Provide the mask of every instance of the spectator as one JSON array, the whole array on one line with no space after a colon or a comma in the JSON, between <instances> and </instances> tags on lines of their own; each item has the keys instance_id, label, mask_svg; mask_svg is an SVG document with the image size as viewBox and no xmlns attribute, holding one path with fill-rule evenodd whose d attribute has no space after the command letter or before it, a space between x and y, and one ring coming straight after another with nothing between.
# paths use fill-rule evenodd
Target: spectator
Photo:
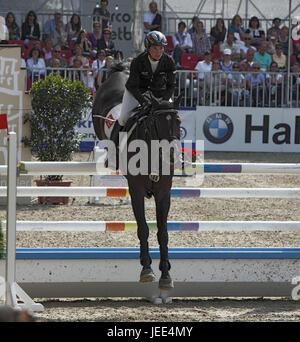
<instances>
[{"instance_id":1,"label":"spectator","mask_svg":"<svg viewBox=\"0 0 300 342\"><path fill-rule=\"evenodd\" d=\"M46 71L46 67L45 62L42 56L41 50L36 47L33 47L29 53L29 57L26 62L27 70L27 77L31 78L32 82L45 77Z\"/></svg>"},{"instance_id":2,"label":"spectator","mask_svg":"<svg viewBox=\"0 0 300 342\"><path fill-rule=\"evenodd\" d=\"M99 21L94 21L93 24L93 32L89 33L88 38L91 43L91 47L94 55L95 56L97 52L97 48L100 40L102 36L101 27L101 25Z\"/></svg>"},{"instance_id":3,"label":"spectator","mask_svg":"<svg viewBox=\"0 0 300 342\"><path fill-rule=\"evenodd\" d=\"M68 42L72 41L76 41L82 28L81 24L81 20L79 15L75 13L71 16L70 22L68 22L66 27L67 37Z\"/></svg>"},{"instance_id":4,"label":"spectator","mask_svg":"<svg viewBox=\"0 0 300 342\"><path fill-rule=\"evenodd\" d=\"M99 87L107 78L107 70L114 61L114 60L113 56L106 56L105 60L105 64L103 68L102 68L98 74L97 80L97 84L99 84Z\"/></svg>"},{"instance_id":5,"label":"spectator","mask_svg":"<svg viewBox=\"0 0 300 342\"><path fill-rule=\"evenodd\" d=\"M113 42L111 38L111 29L109 28L105 28L103 32L103 36L99 41L98 46L98 50L105 50L106 52L106 54L113 54L115 51L115 47Z\"/></svg>"},{"instance_id":6,"label":"spectator","mask_svg":"<svg viewBox=\"0 0 300 342\"><path fill-rule=\"evenodd\" d=\"M97 90L100 85L99 83L98 85L98 74L101 68L102 69L105 65L105 59L106 55L104 50L101 50L97 52L96 57L92 64L93 73L95 81L95 87ZM101 82L101 77L100 80Z\"/></svg>"},{"instance_id":7,"label":"spectator","mask_svg":"<svg viewBox=\"0 0 300 342\"><path fill-rule=\"evenodd\" d=\"M227 30L225 26L224 20L222 18L218 18L214 27L212 27L210 33L211 37L213 37L213 45L218 45L224 42Z\"/></svg>"},{"instance_id":8,"label":"spectator","mask_svg":"<svg viewBox=\"0 0 300 342\"><path fill-rule=\"evenodd\" d=\"M267 31L267 38L269 39L270 36L274 35L274 32L276 32L277 36L279 36L281 20L281 19L277 17L273 19L273 26L269 29Z\"/></svg>"},{"instance_id":9,"label":"spectator","mask_svg":"<svg viewBox=\"0 0 300 342\"><path fill-rule=\"evenodd\" d=\"M1 16L0 17L0 43L3 44L8 44L9 36L9 32L7 27L5 23L5 18Z\"/></svg>"},{"instance_id":10,"label":"spectator","mask_svg":"<svg viewBox=\"0 0 300 342\"><path fill-rule=\"evenodd\" d=\"M66 68L67 67L67 63L66 59L62 56L61 52L62 52L61 46L59 44L55 44L53 48L53 57L51 59L47 60L46 61L46 66L50 66L52 62L53 59L58 59L60 61L60 65L62 68Z\"/></svg>"},{"instance_id":11,"label":"spectator","mask_svg":"<svg viewBox=\"0 0 300 342\"><path fill-rule=\"evenodd\" d=\"M23 21L21 32L22 30L21 40L25 40L25 45L28 46L28 41L31 40L39 40L40 38L40 27L38 22L37 21L37 17L35 12L31 10L31 12L30 10L26 16L25 21L24 23Z\"/></svg>"},{"instance_id":12,"label":"spectator","mask_svg":"<svg viewBox=\"0 0 300 342\"><path fill-rule=\"evenodd\" d=\"M83 65L87 64L89 60L84 56L83 57L82 51L83 53L81 46L79 45L75 45L73 51L73 55L70 59L69 62L69 66L72 67L74 62L75 58L77 58L81 59L81 65Z\"/></svg>"},{"instance_id":13,"label":"spectator","mask_svg":"<svg viewBox=\"0 0 300 342\"><path fill-rule=\"evenodd\" d=\"M174 48L173 55L173 57L178 68L181 64L181 57L183 52L191 52L193 47L191 37L189 33L185 32L186 26L185 22L181 21L178 25L178 32L172 36Z\"/></svg>"},{"instance_id":14,"label":"spectator","mask_svg":"<svg viewBox=\"0 0 300 342\"><path fill-rule=\"evenodd\" d=\"M81 81L84 86L89 89L92 95L95 93L96 89L95 90L94 79L93 74L91 70L83 70L81 74ZM85 64L84 66L83 64L83 69L90 69L89 64Z\"/></svg>"},{"instance_id":15,"label":"spectator","mask_svg":"<svg viewBox=\"0 0 300 342\"><path fill-rule=\"evenodd\" d=\"M225 49L223 55L223 60L220 64L222 71L227 72L231 72L232 70L233 63L231 59L231 57L232 53L230 49Z\"/></svg>"},{"instance_id":16,"label":"spectator","mask_svg":"<svg viewBox=\"0 0 300 342\"><path fill-rule=\"evenodd\" d=\"M287 56L283 54L283 49L282 45L278 43L275 47L275 54L272 55L272 61L276 63L278 68L281 69L285 69L287 65Z\"/></svg>"},{"instance_id":17,"label":"spectator","mask_svg":"<svg viewBox=\"0 0 300 342\"><path fill-rule=\"evenodd\" d=\"M270 73L266 73L266 87L267 85L266 92L266 104L275 106L275 102L276 103L276 107L282 105L281 98L282 100L282 86L284 77L283 76L279 71L278 65L273 60L270 66Z\"/></svg>"},{"instance_id":18,"label":"spectator","mask_svg":"<svg viewBox=\"0 0 300 342\"><path fill-rule=\"evenodd\" d=\"M248 49L246 56L246 58L240 62L240 71L253 71L253 62L255 51L252 49Z\"/></svg>"},{"instance_id":19,"label":"spectator","mask_svg":"<svg viewBox=\"0 0 300 342\"><path fill-rule=\"evenodd\" d=\"M92 45L89 39L88 40L88 35L86 30L82 29L80 32L76 41L75 44L78 45L82 48L82 55L88 58L89 59L92 52Z\"/></svg>"},{"instance_id":20,"label":"spectator","mask_svg":"<svg viewBox=\"0 0 300 342\"><path fill-rule=\"evenodd\" d=\"M256 52L254 56L254 62L258 62L260 65L262 71L266 71L271 64L272 59L270 55L266 52L267 48L267 44L264 40L259 47L259 51Z\"/></svg>"},{"instance_id":21,"label":"spectator","mask_svg":"<svg viewBox=\"0 0 300 342\"><path fill-rule=\"evenodd\" d=\"M69 78L73 81L81 81L81 70L70 70L69 73ZM82 60L79 56L75 56L77 57L74 57L72 67L71 65L71 69L81 69L82 67Z\"/></svg>"},{"instance_id":22,"label":"spectator","mask_svg":"<svg viewBox=\"0 0 300 342\"><path fill-rule=\"evenodd\" d=\"M300 63L296 61L291 67L291 73L292 95L292 99L295 100L296 100L296 106L299 107L300 97Z\"/></svg>"},{"instance_id":23,"label":"spectator","mask_svg":"<svg viewBox=\"0 0 300 342\"><path fill-rule=\"evenodd\" d=\"M51 61L48 66L51 68L61 68L60 60L56 58L51 58ZM48 70L47 74L50 74L56 76L64 76L64 72L62 70L52 69L53 70Z\"/></svg>"},{"instance_id":24,"label":"spectator","mask_svg":"<svg viewBox=\"0 0 300 342\"><path fill-rule=\"evenodd\" d=\"M246 81L247 89L249 90L250 98L250 102L254 107L259 106L261 106L262 102L263 94L264 78L263 74L259 72L261 70L261 66L258 62L254 62L253 65L253 72L247 74L246 77Z\"/></svg>"},{"instance_id":25,"label":"spectator","mask_svg":"<svg viewBox=\"0 0 300 342\"><path fill-rule=\"evenodd\" d=\"M203 23L202 21L198 21L196 27L196 31L192 34L191 39L192 40L193 52L197 55L198 59L202 58L205 52L211 50L211 45L210 40L206 34L203 30Z\"/></svg>"},{"instance_id":26,"label":"spectator","mask_svg":"<svg viewBox=\"0 0 300 342\"><path fill-rule=\"evenodd\" d=\"M296 38L292 33L293 43L293 52L296 56L300 54L300 25L299 27L298 23L294 23L293 25L292 23L292 32L295 30L296 30Z\"/></svg>"},{"instance_id":27,"label":"spectator","mask_svg":"<svg viewBox=\"0 0 300 342\"><path fill-rule=\"evenodd\" d=\"M226 88L225 81L226 83L226 79L224 76L224 72L221 70L220 65L220 61L216 59L212 62L211 76L210 83L209 85L212 90L212 100L213 104L220 105L224 105L225 103L224 99L225 97Z\"/></svg>"},{"instance_id":28,"label":"spectator","mask_svg":"<svg viewBox=\"0 0 300 342\"><path fill-rule=\"evenodd\" d=\"M265 31L260 28L260 24L258 18L255 16L253 16L249 21L249 27L246 31L247 34L248 32L251 38L251 45L256 46L261 45L259 44L263 41L265 41Z\"/></svg>"},{"instance_id":29,"label":"spectator","mask_svg":"<svg viewBox=\"0 0 300 342\"><path fill-rule=\"evenodd\" d=\"M227 35L227 40L223 42L220 46L220 50L223 54L226 48L231 50L233 54L240 54L240 49L241 51L239 44L235 43L235 38L233 33L232 32L228 32Z\"/></svg>"},{"instance_id":30,"label":"spectator","mask_svg":"<svg viewBox=\"0 0 300 342\"><path fill-rule=\"evenodd\" d=\"M277 33L274 31L272 36L269 37L269 41L267 43L267 52L271 55L273 55L276 51L275 52L275 47L277 43L278 40Z\"/></svg>"},{"instance_id":31,"label":"spectator","mask_svg":"<svg viewBox=\"0 0 300 342\"><path fill-rule=\"evenodd\" d=\"M124 59L123 52L121 50L117 50L114 55L114 61L118 63L123 61Z\"/></svg>"},{"instance_id":32,"label":"spectator","mask_svg":"<svg viewBox=\"0 0 300 342\"><path fill-rule=\"evenodd\" d=\"M200 100L201 104L205 104L206 102L205 95L209 86L210 82L210 73L212 69L211 55L211 51L206 51L204 54L204 60L198 62L195 68L195 70L199 72L198 75L199 82L200 96Z\"/></svg>"},{"instance_id":33,"label":"spectator","mask_svg":"<svg viewBox=\"0 0 300 342\"><path fill-rule=\"evenodd\" d=\"M196 28L197 24L200 20L198 16L194 16L192 19L192 27L187 31L191 36L196 30ZM205 31L204 29L203 31Z\"/></svg>"},{"instance_id":34,"label":"spectator","mask_svg":"<svg viewBox=\"0 0 300 342\"><path fill-rule=\"evenodd\" d=\"M229 32L233 33L235 38L239 41L243 40L245 29L242 25L242 21L241 17L237 14L233 17L231 24L228 29L228 33Z\"/></svg>"},{"instance_id":35,"label":"spectator","mask_svg":"<svg viewBox=\"0 0 300 342\"><path fill-rule=\"evenodd\" d=\"M110 13L107 9L108 5L108 0L101 0L100 8L98 4L94 9L93 14L93 21L97 21L100 22L103 31L106 28L111 28L111 17Z\"/></svg>"},{"instance_id":36,"label":"spectator","mask_svg":"<svg viewBox=\"0 0 300 342\"><path fill-rule=\"evenodd\" d=\"M162 20L161 16L158 12L157 2L153 1L149 3L149 12L145 13L144 16L143 20L144 28L144 32L143 39L144 39L147 33L154 30L159 31L161 31L161 20Z\"/></svg>"},{"instance_id":37,"label":"spectator","mask_svg":"<svg viewBox=\"0 0 300 342\"><path fill-rule=\"evenodd\" d=\"M9 34L8 40L20 40L21 36L20 35L20 29L17 23L16 24L16 19L14 13L12 12L8 12L5 20L6 26L8 30Z\"/></svg>"},{"instance_id":38,"label":"spectator","mask_svg":"<svg viewBox=\"0 0 300 342\"><path fill-rule=\"evenodd\" d=\"M278 42L282 44L283 49L283 53L286 55L288 55L289 41L289 29L287 26L283 26L280 30L278 38ZM291 56L293 53L293 46L291 38L290 39L290 43L291 41L290 48Z\"/></svg>"},{"instance_id":39,"label":"spectator","mask_svg":"<svg viewBox=\"0 0 300 342\"><path fill-rule=\"evenodd\" d=\"M56 22L56 24L54 32L52 35L52 37L54 45L58 44L60 45L62 49L69 49L69 47L67 39L67 34L64 29L64 25L62 20L60 20Z\"/></svg>"},{"instance_id":40,"label":"spectator","mask_svg":"<svg viewBox=\"0 0 300 342\"><path fill-rule=\"evenodd\" d=\"M47 38L45 42L45 46L46 47L42 48L42 53L44 57L44 60L47 61L47 60L52 58L53 56L53 43L52 39L48 38Z\"/></svg>"},{"instance_id":41,"label":"spectator","mask_svg":"<svg viewBox=\"0 0 300 342\"><path fill-rule=\"evenodd\" d=\"M54 18L47 21L46 22L43 29L43 40L45 40L47 38L53 38L57 23L62 20L62 14L58 11L54 13Z\"/></svg>"},{"instance_id":42,"label":"spectator","mask_svg":"<svg viewBox=\"0 0 300 342\"><path fill-rule=\"evenodd\" d=\"M246 58L245 57L247 53L248 49L252 49L255 53L257 51L256 47L251 45L250 46L251 38L250 34L246 33L245 33L244 37L244 41L245 45L241 47L241 50L242 58Z\"/></svg>"},{"instance_id":43,"label":"spectator","mask_svg":"<svg viewBox=\"0 0 300 342\"><path fill-rule=\"evenodd\" d=\"M227 83L228 87L228 103L231 104L232 102L233 106L239 106L240 101L244 100L246 102L246 106L249 106L250 104L249 96L249 92L246 88L246 82L245 78L243 74L238 71L240 71L240 67L238 63L233 63L232 69L234 73L230 73L227 77L228 81Z\"/></svg>"}]
</instances>

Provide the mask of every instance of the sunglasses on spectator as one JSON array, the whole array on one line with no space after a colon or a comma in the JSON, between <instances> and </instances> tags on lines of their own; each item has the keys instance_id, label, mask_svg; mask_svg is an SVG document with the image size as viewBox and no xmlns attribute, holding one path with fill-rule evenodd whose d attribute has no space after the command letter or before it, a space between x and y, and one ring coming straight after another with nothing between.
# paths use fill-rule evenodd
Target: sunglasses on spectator
<instances>
[{"instance_id":1,"label":"sunglasses on spectator","mask_svg":"<svg viewBox=\"0 0 300 342\"><path fill-rule=\"evenodd\" d=\"M55 53L60 53L62 51L60 50L54 50Z\"/></svg>"}]
</instances>

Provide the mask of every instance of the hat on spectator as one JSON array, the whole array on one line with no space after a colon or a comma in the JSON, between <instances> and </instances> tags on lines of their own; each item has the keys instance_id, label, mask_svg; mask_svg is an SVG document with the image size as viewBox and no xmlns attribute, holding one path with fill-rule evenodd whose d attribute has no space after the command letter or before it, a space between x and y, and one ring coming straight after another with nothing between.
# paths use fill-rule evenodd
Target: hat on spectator
<instances>
[{"instance_id":1,"label":"hat on spectator","mask_svg":"<svg viewBox=\"0 0 300 342\"><path fill-rule=\"evenodd\" d=\"M224 51L224 55L231 55L232 53L230 49L225 49Z\"/></svg>"}]
</instances>

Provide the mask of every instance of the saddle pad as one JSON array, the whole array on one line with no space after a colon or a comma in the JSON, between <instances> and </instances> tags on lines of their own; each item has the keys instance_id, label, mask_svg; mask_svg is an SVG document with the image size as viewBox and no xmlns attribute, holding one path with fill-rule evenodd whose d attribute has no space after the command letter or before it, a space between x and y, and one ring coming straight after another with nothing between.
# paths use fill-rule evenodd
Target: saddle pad
<instances>
[{"instance_id":1,"label":"saddle pad","mask_svg":"<svg viewBox=\"0 0 300 342\"><path fill-rule=\"evenodd\" d=\"M109 119L116 120L119 118L122 105L122 103L119 104L111 109L108 113L106 117ZM104 126L104 130L105 134L109 140L114 124L114 122L107 120L105 120Z\"/></svg>"}]
</instances>

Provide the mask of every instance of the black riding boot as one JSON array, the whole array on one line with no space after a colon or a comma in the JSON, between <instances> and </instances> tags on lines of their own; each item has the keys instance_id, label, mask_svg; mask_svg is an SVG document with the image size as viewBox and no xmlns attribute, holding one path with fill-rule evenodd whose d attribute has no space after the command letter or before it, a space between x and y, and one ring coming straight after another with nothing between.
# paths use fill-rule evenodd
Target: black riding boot
<instances>
[{"instance_id":1,"label":"black riding boot","mask_svg":"<svg viewBox=\"0 0 300 342\"><path fill-rule=\"evenodd\" d=\"M124 127L120 125L118 121L119 120L116 120L110 137L110 140L114 142L116 149L116 170L118 170L119 166L119 133L122 129ZM108 160L106 160L106 168L108 165Z\"/></svg>"}]
</instances>

